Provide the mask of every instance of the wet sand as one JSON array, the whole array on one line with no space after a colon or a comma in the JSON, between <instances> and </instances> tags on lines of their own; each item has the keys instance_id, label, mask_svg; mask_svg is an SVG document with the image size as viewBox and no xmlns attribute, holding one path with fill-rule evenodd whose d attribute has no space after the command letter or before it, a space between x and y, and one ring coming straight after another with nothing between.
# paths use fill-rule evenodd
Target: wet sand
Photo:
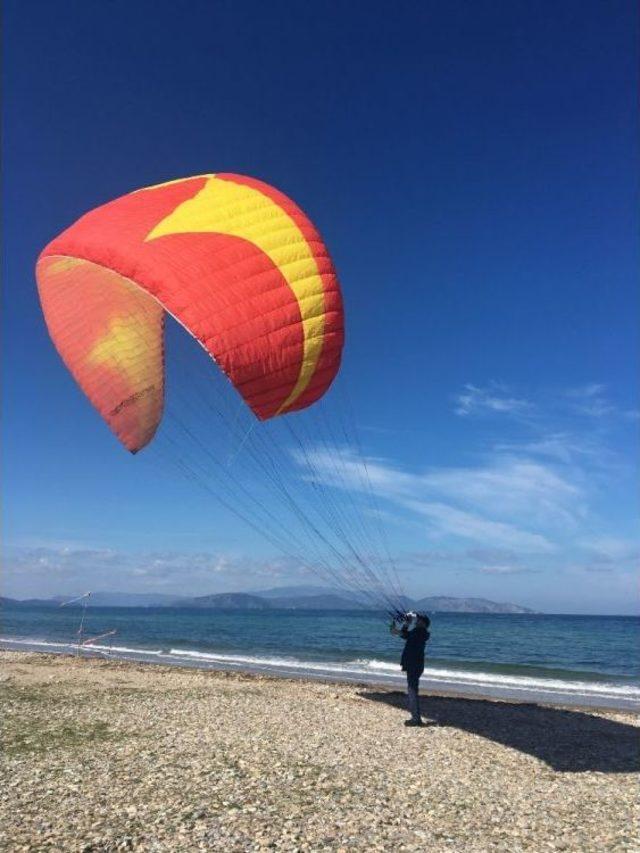
<instances>
[{"instance_id":1,"label":"wet sand","mask_svg":"<svg viewBox=\"0 0 640 853\"><path fill-rule=\"evenodd\" d=\"M640 823L637 801L639 758L638 718L633 714L423 695L424 729L405 728L404 696L392 690L357 684L346 685L48 655L2 652L3 762L0 808L1 844L8 850L112 851L264 850L452 850L456 851L521 850L638 850Z\"/></svg>"}]
</instances>

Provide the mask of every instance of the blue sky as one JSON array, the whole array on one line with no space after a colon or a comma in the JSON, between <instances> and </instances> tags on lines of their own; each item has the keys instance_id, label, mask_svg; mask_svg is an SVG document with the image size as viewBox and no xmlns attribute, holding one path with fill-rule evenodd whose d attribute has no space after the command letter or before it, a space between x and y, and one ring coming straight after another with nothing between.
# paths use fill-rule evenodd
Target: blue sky
<instances>
[{"instance_id":1,"label":"blue sky","mask_svg":"<svg viewBox=\"0 0 640 853\"><path fill-rule=\"evenodd\" d=\"M32 268L40 248L84 211L134 188L201 172L232 171L259 177L293 196L317 223L334 255L346 299L348 341L341 380L352 401L391 545L410 593L484 596L564 612L631 612L636 608L638 399L637 394L637 15L632 2L466 3L388 3L191 2L179 10L171 2L23 3L5 3L4 501L5 590L8 595L71 593L90 588L203 593L309 580L187 483L167 477L153 453L132 458L122 450L74 385L48 339L38 304ZM344 470L357 463L344 455Z\"/></svg>"}]
</instances>

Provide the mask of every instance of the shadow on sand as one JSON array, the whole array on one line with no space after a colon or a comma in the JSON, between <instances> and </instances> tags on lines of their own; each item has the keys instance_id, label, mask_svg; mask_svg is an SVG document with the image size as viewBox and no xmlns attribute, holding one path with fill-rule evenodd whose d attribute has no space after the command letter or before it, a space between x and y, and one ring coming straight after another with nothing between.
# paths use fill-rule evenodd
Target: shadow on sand
<instances>
[{"instance_id":1,"label":"shadow on sand","mask_svg":"<svg viewBox=\"0 0 640 853\"><path fill-rule=\"evenodd\" d=\"M421 695L422 712L427 724L456 728L484 737L542 760L557 771L576 772L630 773L640 770L640 730L634 726L575 710L565 710L529 703L520 704L469 699L437 697ZM360 697L371 701L382 702L403 711L406 709L406 695L397 691L375 692L367 689L359 692Z\"/></svg>"}]
</instances>

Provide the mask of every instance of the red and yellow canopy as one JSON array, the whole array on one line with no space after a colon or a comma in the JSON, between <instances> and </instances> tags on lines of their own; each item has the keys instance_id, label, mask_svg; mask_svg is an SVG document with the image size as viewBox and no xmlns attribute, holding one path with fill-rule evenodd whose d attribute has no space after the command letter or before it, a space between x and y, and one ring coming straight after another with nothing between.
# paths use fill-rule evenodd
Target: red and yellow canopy
<instances>
[{"instance_id":1,"label":"red and yellow canopy","mask_svg":"<svg viewBox=\"0 0 640 853\"><path fill-rule=\"evenodd\" d=\"M151 441L162 415L164 379L163 324L165 311L175 317L212 356L260 420L309 406L325 393L338 371L343 343L343 316L340 290L328 251L311 222L289 198L264 183L239 175L217 174L183 179L132 192L86 214L44 248L36 266L39 293L49 332L69 371L122 443L134 453Z\"/></svg>"}]
</instances>

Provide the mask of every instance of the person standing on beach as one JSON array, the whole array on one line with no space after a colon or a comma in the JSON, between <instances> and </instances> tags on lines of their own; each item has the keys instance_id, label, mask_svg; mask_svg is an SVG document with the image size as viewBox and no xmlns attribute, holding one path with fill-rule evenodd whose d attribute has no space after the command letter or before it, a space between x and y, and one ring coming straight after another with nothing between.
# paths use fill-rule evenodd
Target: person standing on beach
<instances>
[{"instance_id":1,"label":"person standing on beach","mask_svg":"<svg viewBox=\"0 0 640 853\"><path fill-rule=\"evenodd\" d=\"M404 722L406 726L423 726L420 711L419 688L419 680L424 670L425 662L425 647L430 635L429 631L430 621L425 614L407 614L403 626L399 630L394 621L391 625L391 633L405 640L405 645L401 658L401 666L407 677L407 700L411 718Z\"/></svg>"}]
</instances>

